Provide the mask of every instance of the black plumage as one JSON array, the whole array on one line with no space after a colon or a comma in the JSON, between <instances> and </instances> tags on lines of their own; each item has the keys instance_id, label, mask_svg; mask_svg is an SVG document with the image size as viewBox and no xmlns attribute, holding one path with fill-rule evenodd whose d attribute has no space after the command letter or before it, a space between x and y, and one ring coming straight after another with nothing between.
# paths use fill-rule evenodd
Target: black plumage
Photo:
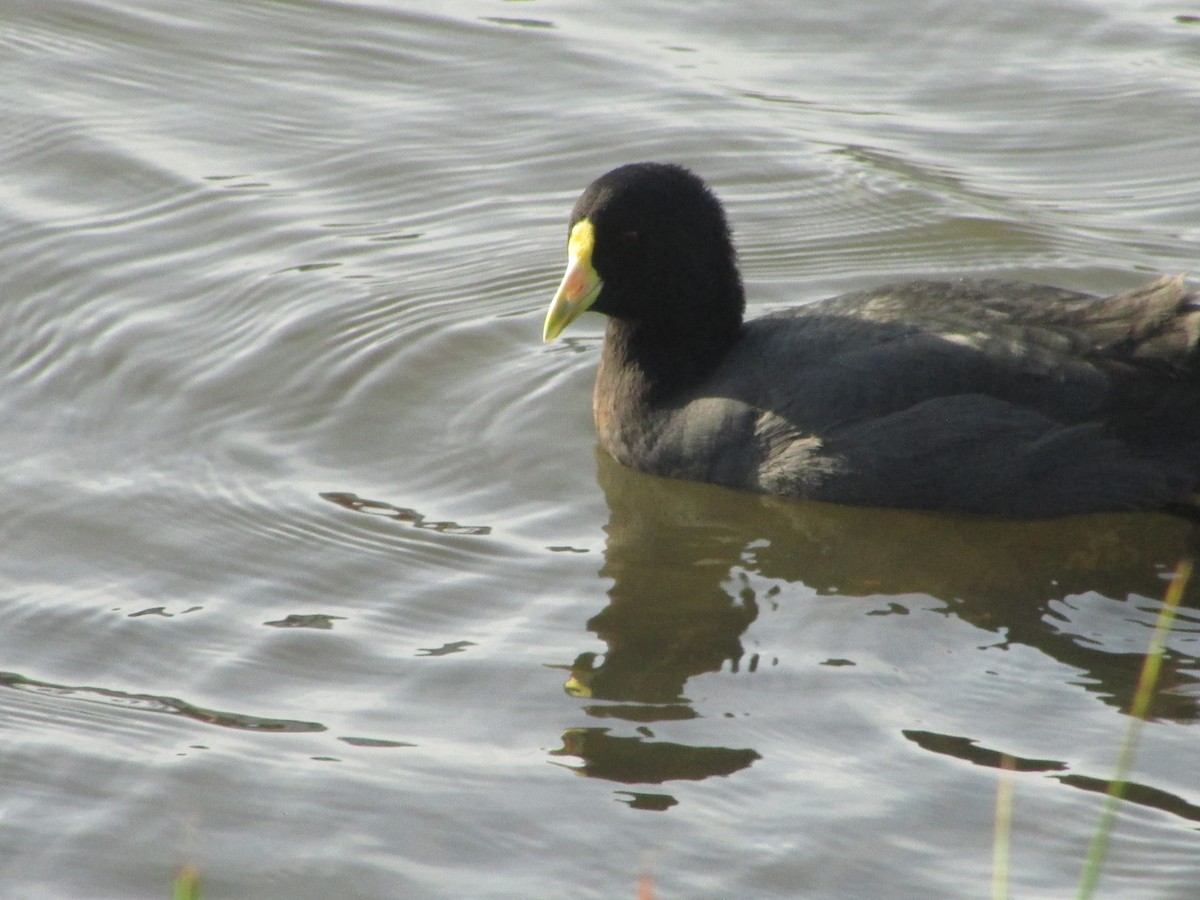
<instances>
[{"instance_id":1,"label":"black plumage","mask_svg":"<svg viewBox=\"0 0 1200 900\"><path fill-rule=\"evenodd\" d=\"M647 472L775 494L844 503L1034 517L1195 504L1200 480L1200 299L1179 279L1163 279L1107 299L1047 286L995 280L917 281L858 292L744 321L744 297L733 244L721 205L698 177L678 166L642 162L614 169L588 187L571 213L571 265L546 320L547 341L589 307L610 317L593 396L599 444L622 463Z\"/></svg>"}]
</instances>

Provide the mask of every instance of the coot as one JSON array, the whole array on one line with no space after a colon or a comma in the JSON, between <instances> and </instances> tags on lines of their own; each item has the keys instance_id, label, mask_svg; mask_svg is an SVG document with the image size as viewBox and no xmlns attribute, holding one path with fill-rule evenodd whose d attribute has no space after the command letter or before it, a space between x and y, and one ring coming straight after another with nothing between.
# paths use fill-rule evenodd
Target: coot
<instances>
[{"instance_id":1,"label":"coot","mask_svg":"<svg viewBox=\"0 0 1200 900\"><path fill-rule=\"evenodd\" d=\"M1200 476L1200 298L1177 277L1104 298L1048 286L997 280L914 281L857 292L743 321L745 301L732 240L721 204L697 175L678 165L639 162L612 170L587 187L570 216L567 270L545 320L544 340L553 340L586 309L609 316L592 403L600 446L622 463L646 472L772 494L852 504L1030 517L1197 505Z\"/></svg>"}]
</instances>

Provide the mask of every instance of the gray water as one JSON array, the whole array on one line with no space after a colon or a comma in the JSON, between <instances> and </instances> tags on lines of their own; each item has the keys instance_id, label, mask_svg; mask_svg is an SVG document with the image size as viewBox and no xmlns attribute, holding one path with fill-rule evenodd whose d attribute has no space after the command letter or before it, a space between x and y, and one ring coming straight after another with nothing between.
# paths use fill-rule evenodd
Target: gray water
<instances>
[{"instance_id":1,"label":"gray water","mask_svg":"<svg viewBox=\"0 0 1200 900\"><path fill-rule=\"evenodd\" d=\"M1005 524L782 502L623 471L595 452L589 400L602 323L583 319L563 343L540 345L541 318L565 261L565 218L579 190L612 165L643 158L684 162L706 177L728 205L754 313L910 275L1022 277L1103 293L1200 266L1200 31L1195 4L1131 0L683 4L464 1L428 6L349 0L0 0L0 748L0 894L9 899L166 897L178 866L197 866L208 898L632 897L642 875L660 898L952 898L989 895L1000 756L1015 757L1010 884L1015 897L1071 897L1130 718L1131 694L1170 571L1196 540L1188 524L1158 514ZM1193 586L1178 619L1100 887L1104 897L1196 897L1200 891L1200 591Z\"/></svg>"}]
</instances>

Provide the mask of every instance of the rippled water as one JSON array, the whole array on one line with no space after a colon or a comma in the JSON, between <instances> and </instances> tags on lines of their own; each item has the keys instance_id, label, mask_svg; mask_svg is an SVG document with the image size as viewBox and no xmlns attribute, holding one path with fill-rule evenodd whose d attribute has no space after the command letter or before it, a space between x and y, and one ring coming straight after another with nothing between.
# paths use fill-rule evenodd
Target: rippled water
<instances>
[{"instance_id":1,"label":"rippled water","mask_svg":"<svg viewBox=\"0 0 1200 900\"><path fill-rule=\"evenodd\" d=\"M1197 540L1188 525L1162 516L1103 517L1050 523L995 523L781 502L622 471L594 451L589 395L602 325L582 322L573 339L543 348L540 318L562 267L565 217L580 188L615 163L648 158L682 161L704 174L727 202L756 311L912 274L1018 276L1103 292L1200 265L1200 26L1186 5L1152 0L896 4L455 2L405 9L383 2L7 0L0 22L0 365L4 373L0 566L0 879L5 897L164 897L179 864L198 866L209 897L633 897L639 872L665 897L963 897L989 892L999 757L1015 756L1011 883L1016 896L1071 896L1129 718L1130 697L1169 571ZM1194 897L1200 877L1199 591L1193 586L1180 617L1101 885L1104 897Z\"/></svg>"}]
</instances>

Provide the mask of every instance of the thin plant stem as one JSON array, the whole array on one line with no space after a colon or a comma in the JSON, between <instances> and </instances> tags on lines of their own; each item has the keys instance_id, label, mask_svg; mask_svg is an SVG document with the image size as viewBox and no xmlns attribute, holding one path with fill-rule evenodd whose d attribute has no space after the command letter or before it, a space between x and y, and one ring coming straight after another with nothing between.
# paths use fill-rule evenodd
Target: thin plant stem
<instances>
[{"instance_id":1,"label":"thin plant stem","mask_svg":"<svg viewBox=\"0 0 1200 900\"><path fill-rule=\"evenodd\" d=\"M1078 900L1089 900L1094 895L1115 822L1117 809L1126 787L1129 775L1132 770L1138 741L1160 673L1166 637L1172 627L1176 612L1192 573L1193 563L1189 557L1178 562L1164 597L1164 601L1155 626L1134 695L1130 720L1117 762L1114 777L1110 782L1104 807L1084 865L1077 895Z\"/></svg>"},{"instance_id":2,"label":"thin plant stem","mask_svg":"<svg viewBox=\"0 0 1200 900\"><path fill-rule=\"evenodd\" d=\"M1009 853L1012 825L1012 807L1015 759L1007 754L1002 754L1000 762L1001 772L997 789L993 851L992 885L991 900L1006 900L1008 893Z\"/></svg>"},{"instance_id":3,"label":"thin plant stem","mask_svg":"<svg viewBox=\"0 0 1200 900\"><path fill-rule=\"evenodd\" d=\"M172 885L172 900L201 900L199 873L195 867L188 865L182 867L177 873Z\"/></svg>"}]
</instances>

